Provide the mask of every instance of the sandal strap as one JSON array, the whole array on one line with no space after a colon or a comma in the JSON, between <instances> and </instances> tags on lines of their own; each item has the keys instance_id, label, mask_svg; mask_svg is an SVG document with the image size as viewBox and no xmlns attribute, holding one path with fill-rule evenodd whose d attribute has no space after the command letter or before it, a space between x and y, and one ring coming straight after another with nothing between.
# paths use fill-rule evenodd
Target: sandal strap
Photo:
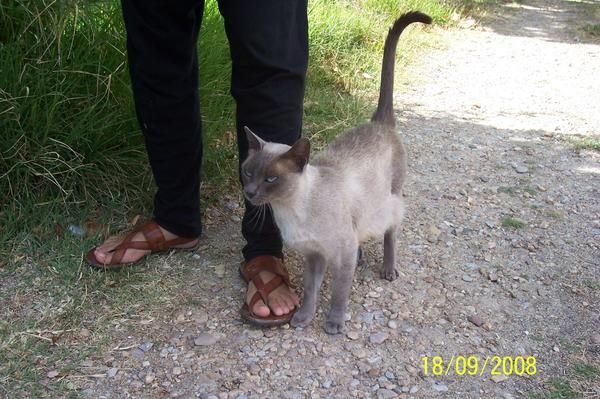
<instances>
[{"instance_id":1,"label":"sandal strap","mask_svg":"<svg viewBox=\"0 0 600 399\"><path fill-rule=\"evenodd\" d=\"M262 255L254 258L245 264L242 271L242 275L247 282L252 281L254 282L255 278L263 271L268 271L281 277L285 283L287 285L291 287L288 271L284 268L282 260L278 257L267 255Z\"/></svg>"},{"instance_id":2,"label":"sandal strap","mask_svg":"<svg viewBox=\"0 0 600 399\"><path fill-rule=\"evenodd\" d=\"M257 290L248 303L248 307L250 314L255 315L253 311L255 305L260 299L264 302L266 306L269 306L269 295L278 287L285 284L292 289L294 288L290 281L288 272L285 268L281 259L277 257L268 255L263 255L254 258L245 264L240 270L246 282L253 282ZM268 271L276 275L269 280L266 284L259 275L262 271Z\"/></svg>"},{"instance_id":3,"label":"sandal strap","mask_svg":"<svg viewBox=\"0 0 600 399\"><path fill-rule=\"evenodd\" d=\"M113 254L111 264L119 264L124 256L126 251L130 249L134 249L155 252L167 250L175 246L185 244L195 240L197 238L192 238L178 237L170 240L166 240L159 226L154 220L150 220L134 229L126 235L122 242L112 250ZM145 241L133 241L133 237L140 232L143 234Z\"/></svg>"}]
</instances>

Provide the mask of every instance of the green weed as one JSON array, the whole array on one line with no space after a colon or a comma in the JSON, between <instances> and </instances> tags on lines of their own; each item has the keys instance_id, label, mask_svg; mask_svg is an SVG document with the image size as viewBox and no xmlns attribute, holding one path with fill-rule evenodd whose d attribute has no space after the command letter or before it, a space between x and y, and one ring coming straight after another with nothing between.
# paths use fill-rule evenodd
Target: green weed
<instances>
[{"instance_id":1,"label":"green weed","mask_svg":"<svg viewBox=\"0 0 600 399\"><path fill-rule=\"evenodd\" d=\"M576 363L573 367L574 373L581 377L585 378L587 380L597 380L600 376L600 369L592 364L580 363Z\"/></svg>"},{"instance_id":2,"label":"green weed","mask_svg":"<svg viewBox=\"0 0 600 399\"><path fill-rule=\"evenodd\" d=\"M501 223L503 227L518 229L524 228L527 224L526 222L521 219L513 217L509 217L507 216L502 219Z\"/></svg>"},{"instance_id":3,"label":"green weed","mask_svg":"<svg viewBox=\"0 0 600 399\"><path fill-rule=\"evenodd\" d=\"M509 186L500 186L497 191L500 193L504 193L507 194L512 195L516 194L517 190L515 187Z\"/></svg>"},{"instance_id":4,"label":"green weed","mask_svg":"<svg viewBox=\"0 0 600 399\"><path fill-rule=\"evenodd\" d=\"M587 137L579 139L575 142L575 148L578 150L590 150L600 152L600 137Z\"/></svg>"},{"instance_id":5,"label":"green weed","mask_svg":"<svg viewBox=\"0 0 600 399\"><path fill-rule=\"evenodd\" d=\"M555 210L549 210L544 214L549 217L555 219L560 219L562 218L562 214L559 212Z\"/></svg>"},{"instance_id":6,"label":"green weed","mask_svg":"<svg viewBox=\"0 0 600 399\"><path fill-rule=\"evenodd\" d=\"M592 36L600 37L600 24L587 24L589 25L585 25L583 28L585 32Z\"/></svg>"}]
</instances>

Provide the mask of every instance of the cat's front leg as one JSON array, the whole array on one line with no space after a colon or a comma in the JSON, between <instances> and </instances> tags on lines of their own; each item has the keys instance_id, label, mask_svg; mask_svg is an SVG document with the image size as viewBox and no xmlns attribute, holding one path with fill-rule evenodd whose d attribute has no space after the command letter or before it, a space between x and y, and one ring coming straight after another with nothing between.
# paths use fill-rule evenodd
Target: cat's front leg
<instances>
[{"instance_id":1,"label":"cat's front leg","mask_svg":"<svg viewBox=\"0 0 600 399\"><path fill-rule=\"evenodd\" d=\"M326 267L325 259L320 254L312 254L305 257L304 284L304 293L302 306L296 311L290 322L293 327L304 327L308 326L315 316L318 298Z\"/></svg>"},{"instance_id":2,"label":"cat's front leg","mask_svg":"<svg viewBox=\"0 0 600 399\"><path fill-rule=\"evenodd\" d=\"M357 246L344 251L346 255L341 258L341 262L332 266L331 299L330 311L327 317L325 327L325 331L330 334L337 334L343 332L345 325L346 312L351 292L354 273L357 261Z\"/></svg>"}]
</instances>

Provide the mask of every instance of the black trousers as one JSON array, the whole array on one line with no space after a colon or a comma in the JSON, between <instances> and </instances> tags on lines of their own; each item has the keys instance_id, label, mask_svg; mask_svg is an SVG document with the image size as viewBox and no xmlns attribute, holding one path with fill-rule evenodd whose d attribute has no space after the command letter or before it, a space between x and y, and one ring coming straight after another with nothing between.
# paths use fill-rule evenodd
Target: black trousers
<instances>
[{"instance_id":1,"label":"black trousers","mask_svg":"<svg viewBox=\"0 0 600 399\"><path fill-rule=\"evenodd\" d=\"M157 187L154 203L154 218L164 228L182 237L195 237L201 235L200 192L200 170L202 159L202 131L198 92L197 38L199 33L205 0L121 0L127 33L128 60L137 116L144 135L150 163ZM246 125L269 141L291 144L300 137L302 120L305 77L308 59L307 0L218 0L218 6L224 20L232 62L231 92L236 102L236 122L240 165L247 156L248 145L242 128ZM281 256L282 246L280 235L270 213L264 223L256 223L253 206L246 202L246 212L242 222L242 232L247 242L242 252L247 260L259 255Z\"/></svg>"}]
</instances>

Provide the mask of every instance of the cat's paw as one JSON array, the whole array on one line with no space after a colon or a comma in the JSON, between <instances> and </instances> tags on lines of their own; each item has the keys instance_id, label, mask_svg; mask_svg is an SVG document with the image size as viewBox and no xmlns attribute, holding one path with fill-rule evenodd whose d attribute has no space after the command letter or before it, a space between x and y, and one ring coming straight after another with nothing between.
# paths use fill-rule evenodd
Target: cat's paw
<instances>
[{"instance_id":1,"label":"cat's paw","mask_svg":"<svg viewBox=\"0 0 600 399\"><path fill-rule=\"evenodd\" d=\"M305 308L301 306L301 308L297 310L290 321L291 327L305 327L309 325L314 318L315 312Z\"/></svg>"},{"instance_id":2,"label":"cat's paw","mask_svg":"<svg viewBox=\"0 0 600 399\"><path fill-rule=\"evenodd\" d=\"M384 268L381 273L381 278L385 279L389 281L393 281L399 277L399 275L398 271L394 268L389 269L389 270L386 268Z\"/></svg>"},{"instance_id":3,"label":"cat's paw","mask_svg":"<svg viewBox=\"0 0 600 399\"><path fill-rule=\"evenodd\" d=\"M344 320L340 321L327 320L325 324L325 329L326 333L331 334L338 334L343 332L345 327L345 322L343 321Z\"/></svg>"}]
</instances>

